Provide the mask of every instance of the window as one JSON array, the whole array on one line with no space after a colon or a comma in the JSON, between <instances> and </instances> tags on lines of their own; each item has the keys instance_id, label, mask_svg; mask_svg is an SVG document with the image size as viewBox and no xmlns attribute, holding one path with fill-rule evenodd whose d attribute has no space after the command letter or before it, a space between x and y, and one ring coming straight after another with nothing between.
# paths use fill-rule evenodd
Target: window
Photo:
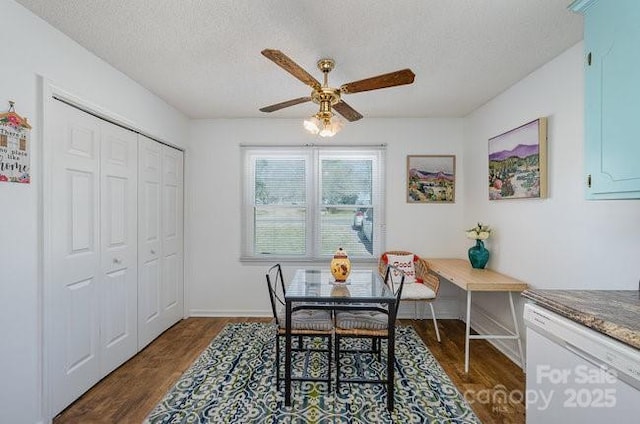
<instances>
[{"instance_id":1,"label":"window","mask_svg":"<svg viewBox=\"0 0 640 424\"><path fill-rule=\"evenodd\" d=\"M383 191L384 147L333 147L306 146L301 147L244 147L243 260L262 259L293 260L327 260L340 247L344 248L351 258L377 258L384 248L384 195Z\"/></svg>"}]
</instances>

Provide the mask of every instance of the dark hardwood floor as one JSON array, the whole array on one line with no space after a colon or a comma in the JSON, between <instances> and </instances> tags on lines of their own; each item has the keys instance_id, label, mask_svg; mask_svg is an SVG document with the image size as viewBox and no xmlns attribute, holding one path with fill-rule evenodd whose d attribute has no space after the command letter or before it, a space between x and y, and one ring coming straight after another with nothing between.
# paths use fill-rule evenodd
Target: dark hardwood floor
<instances>
[{"instance_id":1,"label":"dark hardwood floor","mask_svg":"<svg viewBox=\"0 0 640 424\"><path fill-rule=\"evenodd\" d=\"M106 377L54 419L54 424L73 423L140 423L176 381L228 322L269 322L269 319L249 318L190 318L173 326L140 353ZM471 358L469 374L464 374L464 323L456 320L438 320L442 342L437 342L431 321L401 320L401 324L413 326L460 391L464 394L474 410L483 423L524 423L524 375L522 370L484 340L471 341Z\"/></svg>"}]
</instances>

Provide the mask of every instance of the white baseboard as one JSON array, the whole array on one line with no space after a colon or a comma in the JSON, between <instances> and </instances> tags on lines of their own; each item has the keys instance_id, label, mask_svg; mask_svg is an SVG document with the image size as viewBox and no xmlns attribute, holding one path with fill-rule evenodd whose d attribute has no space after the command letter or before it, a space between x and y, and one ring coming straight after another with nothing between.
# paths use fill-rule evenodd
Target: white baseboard
<instances>
[{"instance_id":1,"label":"white baseboard","mask_svg":"<svg viewBox=\"0 0 640 424\"><path fill-rule=\"evenodd\" d=\"M497 319L480 307L472 305L471 316L471 326L478 334L506 334L507 331L513 332L512 327L496 323ZM517 365L524 369L520 359L516 340L492 339L486 340ZM471 350L473 350L473 344L474 340L471 340ZM474 359L473 354L470 354L470 360ZM522 334L519 336L523 339L524 335ZM522 342L524 347L524 340Z\"/></svg>"},{"instance_id":2,"label":"white baseboard","mask_svg":"<svg viewBox=\"0 0 640 424\"><path fill-rule=\"evenodd\" d=\"M453 296L440 297L440 295L433 304L435 314L437 319L459 319L459 301L457 297ZM427 302L402 301L398 313L398 318L403 319L412 319L416 318L416 305L417 307L417 314L419 319L432 319L431 310Z\"/></svg>"},{"instance_id":3,"label":"white baseboard","mask_svg":"<svg viewBox=\"0 0 640 424\"><path fill-rule=\"evenodd\" d=\"M241 317L255 317L257 318L272 317L273 315L271 310L220 310L198 309L189 310L189 317L234 317L232 318Z\"/></svg>"}]
</instances>

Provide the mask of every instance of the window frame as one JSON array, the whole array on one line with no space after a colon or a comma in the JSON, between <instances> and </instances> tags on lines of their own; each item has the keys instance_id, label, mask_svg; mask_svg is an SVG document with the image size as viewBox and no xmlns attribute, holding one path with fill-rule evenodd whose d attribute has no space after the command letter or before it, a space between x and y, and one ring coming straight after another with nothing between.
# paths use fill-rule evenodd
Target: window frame
<instances>
[{"instance_id":1,"label":"window frame","mask_svg":"<svg viewBox=\"0 0 640 424\"><path fill-rule=\"evenodd\" d=\"M372 182L371 205L374 211L374 218L372 252L370 256L350 256L354 262L376 262L384 250L385 242L385 157L386 145L366 146L324 146L312 145L296 146L242 145L242 173L241 254L240 261L245 262L325 262L331 258L332 254L321 254L321 227L320 210L328 205L322 205L321 160L334 157L372 160ZM285 255L258 253L254 252L256 231L255 210L255 181L256 161L267 156L277 160L278 156L288 159L305 158L306 167L305 172L305 239L306 255Z\"/></svg>"}]
</instances>

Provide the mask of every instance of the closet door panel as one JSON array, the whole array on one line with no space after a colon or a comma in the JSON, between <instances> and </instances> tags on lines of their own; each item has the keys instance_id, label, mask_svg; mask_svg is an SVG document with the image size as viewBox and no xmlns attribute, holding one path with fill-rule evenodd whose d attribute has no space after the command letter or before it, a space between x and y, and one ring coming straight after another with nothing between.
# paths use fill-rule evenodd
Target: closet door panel
<instances>
[{"instance_id":1,"label":"closet door panel","mask_svg":"<svg viewBox=\"0 0 640 424\"><path fill-rule=\"evenodd\" d=\"M97 236L96 232L97 220L97 208L92 201L96 196L97 177L95 171L75 166L65 170L64 183L67 187L64 198L66 204L60 206L69 212L63 231L69 234L69 245L67 251L67 260L79 267L75 272L82 276L93 272L95 264L94 262L97 251ZM70 274L75 270L69 270Z\"/></svg>"},{"instance_id":2,"label":"closet door panel","mask_svg":"<svg viewBox=\"0 0 640 424\"><path fill-rule=\"evenodd\" d=\"M101 213L102 275L100 300L101 304L101 341L103 353L102 372L104 376L120 365L136 353L138 344L137 331L137 281L138 277L137 264L137 134L105 122L101 122Z\"/></svg>"},{"instance_id":3,"label":"closet door panel","mask_svg":"<svg viewBox=\"0 0 640 424\"><path fill-rule=\"evenodd\" d=\"M65 367L67 375L82 374L83 372L82 368L97 357L96 351L95 334L95 320L92 319L95 293L95 289L94 278L72 283L67 285L68 307L65 319L69 325L68 332L74 336L65 339L66 345L66 358Z\"/></svg>"},{"instance_id":4,"label":"closet door panel","mask_svg":"<svg viewBox=\"0 0 640 424\"><path fill-rule=\"evenodd\" d=\"M184 289L183 283L183 152L164 146L163 151L162 168L163 172L162 179L163 188L162 197L162 228L163 276L162 305L166 329L183 318Z\"/></svg>"},{"instance_id":5,"label":"closet door panel","mask_svg":"<svg viewBox=\"0 0 640 424\"><path fill-rule=\"evenodd\" d=\"M163 310L168 313L171 313L173 309L179 306L178 303L179 298L178 289L175 283L178 279L178 260L177 255L174 254L163 257L163 272L162 279L163 283L162 288L162 302ZM167 329L172 323L173 319L168 317L167 318Z\"/></svg>"},{"instance_id":6,"label":"closet door panel","mask_svg":"<svg viewBox=\"0 0 640 424\"><path fill-rule=\"evenodd\" d=\"M159 303L160 295L160 287L159 283L161 274L160 269L160 259L153 259L141 265L140 291L145 295L139 300L140 308L140 317L145 324L150 324L159 319L160 313Z\"/></svg>"},{"instance_id":7,"label":"closet door panel","mask_svg":"<svg viewBox=\"0 0 640 424\"><path fill-rule=\"evenodd\" d=\"M139 267L138 290L138 346L140 350L164 331L161 302L162 274L162 223L161 219L162 205L162 169L162 145L143 136L138 136L138 191L139 224L138 229L138 255Z\"/></svg>"},{"instance_id":8,"label":"closet door panel","mask_svg":"<svg viewBox=\"0 0 640 424\"><path fill-rule=\"evenodd\" d=\"M45 308L49 335L48 340L52 341L47 357L50 380L50 397L52 412L58 413L100 379L99 326L99 310L97 300L101 274L100 270L99 239L100 235L99 216L100 130L98 120L60 102L54 101L50 110L51 132L44 141L53 145L52 163L51 206L51 283L45 287Z\"/></svg>"}]
</instances>

